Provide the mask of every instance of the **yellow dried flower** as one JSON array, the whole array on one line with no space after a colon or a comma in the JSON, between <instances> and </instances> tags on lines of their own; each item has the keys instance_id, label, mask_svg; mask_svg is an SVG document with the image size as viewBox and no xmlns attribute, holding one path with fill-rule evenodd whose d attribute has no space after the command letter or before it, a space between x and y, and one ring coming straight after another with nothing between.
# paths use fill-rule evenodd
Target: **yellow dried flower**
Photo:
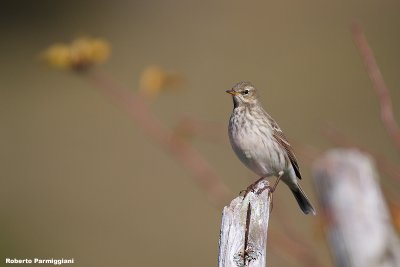
<instances>
[{"instance_id":1,"label":"yellow dried flower","mask_svg":"<svg viewBox=\"0 0 400 267\"><path fill-rule=\"evenodd\" d=\"M69 49L66 45L62 44L55 44L47 49L45 53L44 52L44 57L47 62L50 66L54 66L58 68L65 69L69 67L70 63L70 54Z\"/></svg>"},{"instance_id":2,"label":"yellow dried flower","mask_svg":"<svg viewBox=\"0 0 400 267\"><path fill-rule=\"evenodd\" d=\"M100 64L106 61L110 54L110 48L109 44L105 41L100 39L90 38L81 38L74 40L70 45L64 44L56 44L51 46L42 54L42 58L46 61L49 66L52 67L62 69L69 69L77 71L85 70L94 65Z\"/></svg>"},{"instance_id":3,"label":"yellow dried flower","mask_svg":"<svg viewBox=\"0 0 400 267\"><path fill-rule=\"evenodd\" d=\"M166 91L174 91L180 89L180 85L182 84L183 79L177 72L167 71L158 66L148 66L143 72L140 79L140 90L145 94L150 97L154 97L158 96L161 92Z\"/></svg>"}]
</instances>

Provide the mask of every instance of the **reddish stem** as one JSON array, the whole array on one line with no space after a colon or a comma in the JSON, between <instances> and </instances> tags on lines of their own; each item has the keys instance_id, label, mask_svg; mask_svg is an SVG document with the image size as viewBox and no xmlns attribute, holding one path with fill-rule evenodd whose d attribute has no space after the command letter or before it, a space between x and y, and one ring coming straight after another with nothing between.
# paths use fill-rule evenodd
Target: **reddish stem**
<instances>
[{"instance_id":1,"label":"reddish stem","mask_svg":"<svg viewBox=\"0 0 400 267\"><path fill-rule=\"evenodd\" d=\"M181 138L176 137L171 130L166 127L151 111L146 101L142 96L134 94L130 90L119 84L111 78L95 70L85 73L86 77L95 85L94 88L103 94L117 106L127 113L147 135L151 139L157 143L172 155L194 175L196 181L207 194L210 199L214 204L219 206L225 204L228 200L230 196L230 191L219 178L205 159L189 144Z\"/></svg>"},{"instance_id":2,"label":"reddish stem","mask_svg":"<svg viewBox=\"0 0 400 267\"><path fill-rule=\"evenodd\" d=\"M400 151L400 130L398 125L394 117L391 98L390 97L389 91L386 85L380 70L376 62L373 52L368 43L361 27L358 23L354 22L352 25L352 32L353 38L363 60L368 74L370 78L376 93L377 93L380 102L381 114L381 119L390 137L394 143L398 151Z\"/></svg>"}]
</instances>

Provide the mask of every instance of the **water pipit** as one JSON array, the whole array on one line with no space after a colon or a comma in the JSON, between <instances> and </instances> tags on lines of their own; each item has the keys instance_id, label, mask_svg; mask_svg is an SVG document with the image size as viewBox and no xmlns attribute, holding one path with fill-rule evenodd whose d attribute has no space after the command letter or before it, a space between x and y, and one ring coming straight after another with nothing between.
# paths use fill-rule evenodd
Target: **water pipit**
<instances>
[{"instance_id":1,"label":"water pipit","mask_svg":"<svg viewBox=\"0 0 400 267\"><path fill-rule=\"evenodd\" d=\"M228 131L231 145L234 151L243 164L255 173L260 177L248 190L260 181L269 177L276 176L277 180L271 190L273 192L280 179L290 188L302 211L306 214L310 213L315 215L315 210L300 186L298 179L301 179L300 169L291 145L276 122L262 107L256 88L250 82L238 82L232 89L225 91L232 95L234 107L230 118Z\"/></svg>"}]
</instances>

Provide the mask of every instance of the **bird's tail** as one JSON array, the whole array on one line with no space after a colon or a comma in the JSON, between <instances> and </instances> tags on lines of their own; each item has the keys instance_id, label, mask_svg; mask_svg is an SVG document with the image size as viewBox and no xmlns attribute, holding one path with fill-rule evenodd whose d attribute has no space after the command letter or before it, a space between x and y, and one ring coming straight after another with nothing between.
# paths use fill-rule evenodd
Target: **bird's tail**
<instances>
[{"instance_id":1,"label":"bird's tail","mask_svg":"<svg viewBox=\"0 0 400 267\"><path fill-rule=\"evenodd\" d=\"M316 215L316 212L314 208L306 195L298 183L297 186L291 186L290 188L292 192L300 207L304 214L310 214Z\"/></svg>"}]
</instances>

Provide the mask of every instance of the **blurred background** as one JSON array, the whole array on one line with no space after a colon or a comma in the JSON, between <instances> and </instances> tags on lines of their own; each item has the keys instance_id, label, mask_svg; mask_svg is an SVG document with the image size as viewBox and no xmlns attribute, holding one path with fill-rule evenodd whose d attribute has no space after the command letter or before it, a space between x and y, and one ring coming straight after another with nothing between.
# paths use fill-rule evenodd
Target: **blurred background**
<instances>
[{"instance_id":1,"label":"blurred background","mask_svg":"<svg viewBox=\"0 0 400 267\"><path fill-rule=\"evenodd\" d=\"M372 47L391 94L396 116L400 118L400 74L399 2L386 0L336 1L153 1L0 1L0 146L1 173L0 186L0 246L1 266L6 257L74 258L77 266L215 266L217 262L218 242L222 206L214 206L194 181L192 174L142 131L128 116L95 90L85 77L72 72L52 70L40 61L40 53L55 42L69 42L79 36L91 36L106 39L112 48L111 59L100 68L118 82L137 92L144 69L155 65L178 73L184 81L179 90L163 93L151 100L151 111L172 130L185 117L221 125L221 139L211 140L196 136L188 140L212 166L234 196L249 185L256 177L242 165L231 150L225 131L232 107L232 100L224 91L240 80L249 80L259 89L264 106L278 122L291 141L323 150L333 145L320 133L329 123L361 144L398 162L399 158L389 139L380 119L378 101L354 43L349 28L353 20L359 20ZM304 216L286 187L280 186L274 196L274 207L269 230L285 235L282 219L312 245L314 251L326 266L332 266L318 217ZM317 205L310 176L310 163L298 155L303 174L302 186ZM275 249L270 249L268 266L302 266ZM396 193L399 186L382 176L382 182L386 190Z\"/></svg>"}]
</instances>

